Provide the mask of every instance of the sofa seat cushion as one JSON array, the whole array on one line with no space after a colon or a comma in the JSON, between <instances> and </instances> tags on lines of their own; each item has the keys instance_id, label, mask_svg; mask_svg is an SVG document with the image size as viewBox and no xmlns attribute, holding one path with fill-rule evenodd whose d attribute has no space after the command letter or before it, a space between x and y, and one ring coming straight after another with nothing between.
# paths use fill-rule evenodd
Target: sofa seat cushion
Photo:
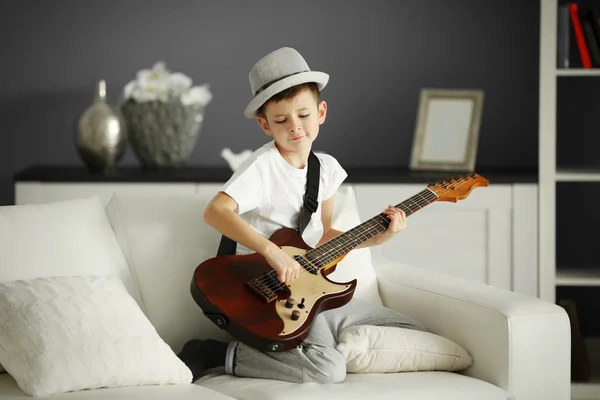
<instances>
[{"instance_id":1,"label":"sofa seat cushion","mask_svg":"<svg viewBox=\"0 0 600 400\"><path fill-rule=\"evenodd\" d=\"M287 400L324 399L330 400L339 399L350 400L354 399L361 400L372 398L379 400L449 400L512 400L511 396L501 389L489 383L456 373L435 371L386 374L348 374L344 383L338 384L319 384L313 383L299 384L270 380L237 377L224 374L208 374L195 383L228 395L240 400L277 400L283 398Z\"/></svg>"},{"instance_id":2,"label":"sofa seat cushion","mask_svg":"<svg viewBox=\"0 0 600 400\"><path fill-rule=\"evenodd\" d=\"M102 400L106 399L115 400L162 400L166 399L173 400L230 400L233 398L196 384L178 384L180 385L146 386L86 390L44 397L34 398L37 400L43 399L52 400ZM24 393L18 386L15 380L7 373L0 373L0 400L32 400L32 397Z\"/></svg>"}]
</instances>

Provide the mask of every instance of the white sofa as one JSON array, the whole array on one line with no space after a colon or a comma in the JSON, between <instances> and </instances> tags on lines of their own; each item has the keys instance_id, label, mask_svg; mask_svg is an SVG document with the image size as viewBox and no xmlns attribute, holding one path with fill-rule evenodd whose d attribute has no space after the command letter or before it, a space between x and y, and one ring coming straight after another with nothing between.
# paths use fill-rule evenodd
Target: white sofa
<instances>
[{"instance_id":1,"label":"white sofa","mask_svg":"<svg viewBox=\"0 0 600 400\"><path fill-rule=\"evenodd\" d=\"M470 353L474 364L461 372L414 372L383 374L348 374L345 382L340 384L300 384L229 376L217 369L192 384L93 389L50 396L55 400L106 399L283 399L362 399L366 398L414 400L446 399L467 400L562 400L570 398L570 331L568 319L563 309L555 305L511 292L431 272L425 269L388 260L371 260L369 249L353 251L338 267L332 278L342 280L356 276L360 280L356 296L375 300L422 322L428 329L457 343ZM97 198L67 201L54 204L0 207L0 280L85 273L87 263L93 263L110 253L110 260L125 260L128 275L118 271L161 338L177 353L188 339L209 337L226 340L230 337L205 317L190 295L191 274L199 263L215 254L220 236L203 222L202 214L209 198L182 195L140 196L115 194L105 209ZM352 189L345 188L338 195L333 225L346 229L358 220ZM0 375L0 400L11 400L32 398L21 390L9 373ZM68 212L69 207L80 204L97 209L92 219L95 229L86 229L86 215ZM114 254L103 249L112 240L118 249ZM110 232L101 232L105 216ZM73 235L80 235L75 246Z\"/></svg>"}]
</instances>

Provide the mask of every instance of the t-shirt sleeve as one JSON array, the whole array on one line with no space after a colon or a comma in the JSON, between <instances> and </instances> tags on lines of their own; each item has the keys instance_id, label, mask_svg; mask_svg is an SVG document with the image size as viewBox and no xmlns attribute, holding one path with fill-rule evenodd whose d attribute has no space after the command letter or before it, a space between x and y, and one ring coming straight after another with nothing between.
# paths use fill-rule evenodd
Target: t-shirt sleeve
<instances>
[{"instance_id":1,"label":"t-shirt sleeve","mask_svg":"<svg viewBox=\"0 0 600 400\"><path fill-rule=\"evenodd\" d=\"M223 186L221 190L234 199L238 205L238 214L243 214L258 207L261 203L264 189L264 181L259 164L255 159L250 162L243 162L240 166Z\"/></svg>"},{"instance_id":2,"label":"t-shirt sleeve","mask_svg":"<svg viewBox=\"0 0 600 400\"><path fill-rule=\"evenodd\" d=\"M327 155L320 161L322 162L324 171L326 172L329 179L325 183L324 192L322 197L323 201L328 199L332 197L336 193L340 186L348 176L346 171L344 169L334 157Z\"/></svg>"}]
</instances>

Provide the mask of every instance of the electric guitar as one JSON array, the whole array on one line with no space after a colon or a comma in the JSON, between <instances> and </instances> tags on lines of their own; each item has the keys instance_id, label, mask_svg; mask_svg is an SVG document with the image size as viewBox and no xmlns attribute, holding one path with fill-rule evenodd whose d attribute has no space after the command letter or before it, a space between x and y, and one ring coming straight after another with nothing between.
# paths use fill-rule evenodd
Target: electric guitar
<instances>
[{"instance_id":1,"label":"electric guitar","mask_svg":"<svg viewBox=\"0 0 600 400\"><path fill-rule=\"evenodd\" d=\"M358 280L342 283L330 281L327 277L346 254L360 244L388 228L390 221L381 213L315 248L306 245L297 231L289 228L281 228L269 238L302 266L300 277L288 284L279 281L276 273L260 254L218 256L202 262L195 270L191 285L192 296L208 318L237 339L257 349L264 351L288 351L301 344L309 333L313 320L320 312L346 305L352 299ZM454 202L465 199L475 187L488 185L488 180L475 173L470 173L459 177L430 183L425 189L396 206L408 216L436 201Z\"/></svg>"}]
</instances>

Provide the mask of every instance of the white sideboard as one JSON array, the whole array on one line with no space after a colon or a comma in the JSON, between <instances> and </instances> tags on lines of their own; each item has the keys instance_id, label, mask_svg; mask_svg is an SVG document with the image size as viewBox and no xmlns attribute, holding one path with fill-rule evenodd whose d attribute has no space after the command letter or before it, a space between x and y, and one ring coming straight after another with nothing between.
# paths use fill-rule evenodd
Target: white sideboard
<instances>
[{"instance_id":1,"label":"white sideboard","mask_svg":"<svg viewBox=\"0 0 600 400\"><path fill-rule=\"evenodd\" d=\"M466 199L456 202L435 202L409 217L407 221L408 228L396 239L371 249L374 257L382 256L429 269L537 297L537 184L497 184L482 188L475 188ZM396 204L421 191L424 186L417 184L354 184L361 221L381 212L388 204Z\"/></svg>"},{"instance_id":2,"label":"white sideboard","mask_svg":"<svg viewBox=\"0 0 600 400\"><path fill-rule=\"evenodd\" d=\"M538 297L537 222L537 184L533 182L491 183L488 187L474 189L467 198L456 203L434 202L408 218L408 228L392 241L372 248L372 253L375 258L382 256L413 265ZM106 205L114 192L149 194L171 193L190 194L211 197L217 192L226 178L208 174L200 180L188 176L181 179L139 179L135 177L123 180L115 179L86 180L80 177L69 181L69 177L47 177L37 180L30 175L25 175L25 180L15 176L15 204L45 203L95 195ZM361 220L366 220L381 212L389 204L397 204L423 190L428 182L413 178L406 182L382 182L370 183L364 176L344 184L353 186L355 192Z\"/></svg>"}]
</instances>

